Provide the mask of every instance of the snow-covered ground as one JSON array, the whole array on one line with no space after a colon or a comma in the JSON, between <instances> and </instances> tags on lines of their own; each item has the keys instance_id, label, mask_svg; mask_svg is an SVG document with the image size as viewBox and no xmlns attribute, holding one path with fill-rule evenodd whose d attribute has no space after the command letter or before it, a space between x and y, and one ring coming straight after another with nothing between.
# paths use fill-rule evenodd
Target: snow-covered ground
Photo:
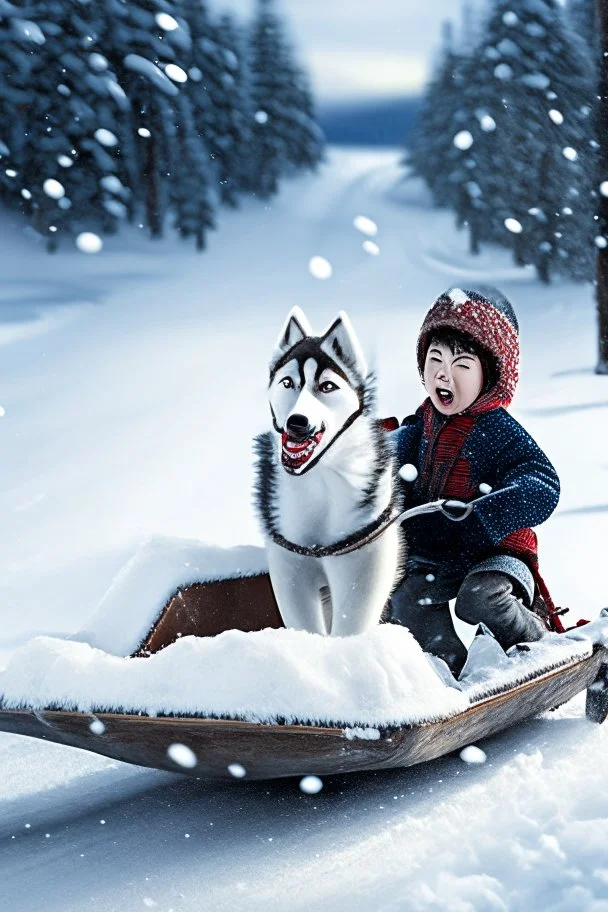
<instances>
[{"instance_id":1,"label":"snow-covered ground","mask_svg":"<svg viewBox=\"0 0 608 912\"><path fill-rule=\"evenodd\" d=\"M298 303L319 329L346 308L378 372L381 411L403 417L423 398L413 357L417 331L427 306L449 284L497 283L513 300L522 328L522 382L512 410L555 462L564 488L558 512L540 531L541 569L558 603L572 607L572 617L595 616L608 601L603 555L608 527L608 380L594 375L595 335L592 289L563 283L542 288L528 271L514 269L506 251L490 251L473 260L465 256L466 238L454 232L450 215L432 210L418 182L398 183L397 152L333 151L320 174L289 183L278 200L227 214L203 257L171 238L159 245L130 232L106 241L103 253L90 257L71 250L51 258L5 219L1 222L0 391L3 482L0 498L5 524L0 533L0 665L35 633L65 634L83 627L115 575L144 539L159 535L203 540L215 546L261 543L250 503L252 437L268 426L264 371L273 343L288 308ZM608 909L608 801L604 787L608 733L585 722L579 698L561 710L483 743L488 762L476 767L451 756L421 768L330 779L318 796L303 794L295 782L209 784L144 770L52 745L0 734L0 875L2 906L12 910L283 909L532 910L603 912ZM378 256L366 252L352 220L362 214L378 223ZM307 261L317 254L332 262L334 276L326 282L311 277Z\"/></svg>"}]
</instances>

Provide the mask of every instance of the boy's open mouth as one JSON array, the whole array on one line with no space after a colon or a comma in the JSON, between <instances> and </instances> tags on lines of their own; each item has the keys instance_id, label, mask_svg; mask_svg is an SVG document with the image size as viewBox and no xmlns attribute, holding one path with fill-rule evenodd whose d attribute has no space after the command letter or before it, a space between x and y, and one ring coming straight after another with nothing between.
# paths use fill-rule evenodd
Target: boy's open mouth
<instances>
[{"instance_id":1,"label":"boy's open mouth","mask_svg":"<svg viewBox=\"0 0 608 912\"><path fill-rule=\"evenodd\" d=\"M320 430L304 440L296 440L292 438L286 433L282 433L282 464L285 469L292 472L299 468L309 461L321 440L325 431L325 425L323 425Z\"/></svg>"},{"instance_id":2,"label":"boy's open mouth","mask_svg":"<svg viewBox=\"0 0 608 912\"><path fill-rule=\"evenodd\" d=\"M443 388L436 387L436 394L443 405L447 406L451 405L454 399L454 394L450 390Z\"/></svg>"}]
</instances>

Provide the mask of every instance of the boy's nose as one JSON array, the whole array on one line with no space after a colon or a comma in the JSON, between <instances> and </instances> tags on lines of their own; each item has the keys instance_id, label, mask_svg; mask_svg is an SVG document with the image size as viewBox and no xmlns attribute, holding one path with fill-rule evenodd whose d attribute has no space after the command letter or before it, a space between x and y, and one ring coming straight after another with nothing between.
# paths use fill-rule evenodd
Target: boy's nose
<instances>
[{"instance_id":1,"label":"boy's nose","mask_svg":"<svg viewBox=\"0 0 608 912\"><path fill-rule=\"evenodd\" d=\"M450 375L448 370L446 367L442 366L437 374L437 379L442 381L449 382L450 380Z\"/></svg>"}]
</instances>

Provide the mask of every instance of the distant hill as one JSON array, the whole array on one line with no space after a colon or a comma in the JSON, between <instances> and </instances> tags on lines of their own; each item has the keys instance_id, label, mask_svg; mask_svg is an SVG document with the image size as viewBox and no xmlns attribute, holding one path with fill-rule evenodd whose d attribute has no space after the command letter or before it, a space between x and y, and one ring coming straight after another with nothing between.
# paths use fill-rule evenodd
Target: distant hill
<instances>
[{"instance_id":1,"label":"distant hill","mask_svg":"<svg viewBox=\"0 0 608 912\"><path fill-rule=\"evenodd\" d=\"M421 103L421 98L408 97L401 99L393 99L374 102L369 101L328 105L321 107L318 113L318 119L329 143L342 145L401 146L405 143L416 121Z\"/></svg>"}]
</instances>

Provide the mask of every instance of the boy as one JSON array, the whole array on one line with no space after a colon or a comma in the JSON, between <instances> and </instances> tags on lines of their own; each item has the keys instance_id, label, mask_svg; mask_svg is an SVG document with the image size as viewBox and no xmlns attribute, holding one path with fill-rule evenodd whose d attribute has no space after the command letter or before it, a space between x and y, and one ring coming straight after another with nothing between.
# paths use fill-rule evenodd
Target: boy
<instances>
[{"instance_id":1,"label":"boy","mask_svg":"<svg viewBox=\"0 0 608 912\"><path fill-rule=\"evenodd\" d=\"M454 628L447 603L456 597L455 614L470 624L485 623L505 650L517 643L538 640L547 629L535 611L553 607L537 569L537 538L530 527L540 524L555 510L559 497L559 478L548 459L518 422L506 412L518 380L519 343L517 318L508 300L494 289L475 291L452 288L438 298L424 319L417 345L418 367L429 398L395 433L398 458L405 489L407 507L443 498L476 503L469 517L457 523L436 512L409 520L406 529L409 554L406 579L392 595L391 621L407 626L425 650L443 658L457 677L468 655Z\"/></svg>"}]
</instances>

